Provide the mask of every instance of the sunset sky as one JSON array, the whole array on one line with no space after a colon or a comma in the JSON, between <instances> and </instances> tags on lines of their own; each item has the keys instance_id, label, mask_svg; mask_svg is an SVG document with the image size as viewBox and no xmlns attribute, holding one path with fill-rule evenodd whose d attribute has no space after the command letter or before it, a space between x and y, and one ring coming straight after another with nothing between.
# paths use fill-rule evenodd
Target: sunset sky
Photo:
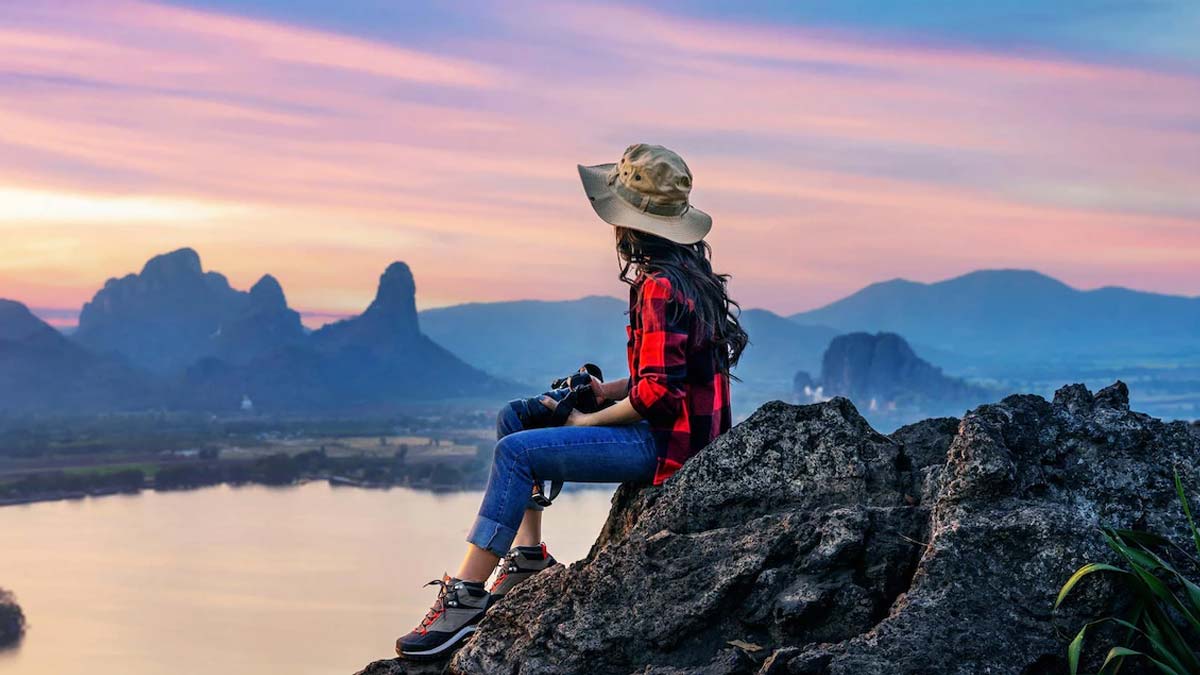
<instances>
[{"instance_id":1,"label":"sunset sky","mask_svg":"<svg viewBox=\"0 0 1200 675\"><path fill-rule=\"evenodd\" d=\"M423 308L464 301L620 295L610 228L596 219L583 196L574 165L615 161L630 142L661 143L682 153L696 175L693 202L714 216L715 267L734 274L733 295L745 305L789 313L818 306L875 281L898 277L933 281L981 268L1031 267L1083 288L1116 285L1188 295L1200 295L1200 3L1191 0L1073 2L1027 0L897 3L886 0L739 3L671 2L624 4L438 2L280 0L181 2L0 2L0 296L20 300L63 325L107 278L134 272L153 254L189 245L240 289L270 271L311 324L365 307L386 264L402 259L413 267Z\"/></svg>"}]
</instances>

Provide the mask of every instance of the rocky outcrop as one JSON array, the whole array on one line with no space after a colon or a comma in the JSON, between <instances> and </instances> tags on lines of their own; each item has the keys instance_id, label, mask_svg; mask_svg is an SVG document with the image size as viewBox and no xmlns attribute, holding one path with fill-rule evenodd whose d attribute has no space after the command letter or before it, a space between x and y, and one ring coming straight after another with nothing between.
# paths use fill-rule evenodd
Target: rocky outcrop
<instances>
[{"instance_id":1,"label":"rocky outcrop","mask_svg":"<svg viewBox=\"0 0 1200 675\"><path fill-rule=\"evenodd\" d=\"M1065 672L1065 644L1086 618L1110 605L1112 588L1102 579L1084 581L1075 599L1054 615L1050 609L1059 586L1083 562L1112 559L1095 529L1101 525L1144 528L1186 540L1171 480L1177 467L1194 500L1200 476L1200 441L1187 423L1166 423L1129 410L1127 387L1119 382L1093 395L1080 384L1062 388L1051 403L1037 396L1013 396L955 418L930 419L884 436L874 431L846 398L801 407L772 402L709 446L662 487L618 489L609 518L586 560L545 572L513 591L485 617L476 636L445 666L453 673L572 673L889 675L898 673L1028 675ZM365 673L405 673L406 663L392 661L373 664ZM436 672L440 664L407 672Z\"/></svg>"},{"instance_id":2,"label":"rocky outcrop","mask_svg":"<svg viewBox=\"0 0 1200 675\"><path fill-rule=\"evenodd\" d=\"M395 403L460 397L492 400L514 394L520 389L471 367L421 333L415 306L415 281L406 263L394 261L381 276L375 297L362 314L328 325L301 339L294 334L300 320L287 315L286 303L273 278L266 277L251 290L251 307L239 316L254 327L274 326L282 341L247 362L213 358L201 360L185 371L185 397L180 407L232 408L248 396L257 410L332 410L384 408ZM233 322L234 334L245 337L251 334L267 337L266 332L241 330L241 323Z\"/></svg>"},{"instance_id":3,"label":"rocky outcrop","mask_svg":"<svg viewBox=\"0 0 1200 675\"><path fill-rule=\"evenodd\" d=\"M802 402L814 402L838 396L846 397L855 403L872 423L888 428L934 414L958 413L967 408L995 398L996 392L968 383L962 379L945 375L942 370L919 357L903 337L893 333L860 333L839 335L831 341L823 356L819 381L815 381L806 373L798 372L793 381L796 400Z\"/></svg>"},{"instance_id":4,"label":"rocky outcrop","mask_svg":"<svg viewBox=\"0 0 1200 675\"><path fill-rule=\"evenodd\" d=\"M299 344L306 336L299 313L289 308L282 287L272 275L266 274L250 288L246 305L233 315L223 320L213 338L213 350L217 357L234 364L244 364L273 350Z\"/></svg>"},{"instance_id":5,"label":"rocky outcrop","mask_svg":"<svg viewBox=\"0 0 1200 675\"><path fill-rule=\"evenodd\" d=\"M248 294L231 288L226 278L217 272L203 272L199 256L193 249L185 248L150 258L139 273L110 279L81 310L78 329L72 337L95 352L120 354L136 365L150 371L163 373L177 371L199 359L214 353L214 339L223 323L243 311L248 303Z\"/></svg>"},{"instance_id":6,"label":"rocky outcrop","mask_svg":"<svg viewBox=\"0 0 1200 675\"><path fill-rule=\"evenodd\" d=\"M393 262L381 276L375 298L361 315L326 325L312 335L315 343L325 350L336 350L352 346L370 350L387 349L416 340L420 334L415 304L415 281L409 267L404 262Z\"/></svg>"},{"instance_id":7,"label":"rocky outcrop","mask_svg":"<svg viewBox=\"0 0 1200 675\"><path fill-rule=\"evenodd\" d=\"M25 617L11 592L0 588L0 649L14 645L23 637L25 629Z\"/></svg>"}]
</instances>

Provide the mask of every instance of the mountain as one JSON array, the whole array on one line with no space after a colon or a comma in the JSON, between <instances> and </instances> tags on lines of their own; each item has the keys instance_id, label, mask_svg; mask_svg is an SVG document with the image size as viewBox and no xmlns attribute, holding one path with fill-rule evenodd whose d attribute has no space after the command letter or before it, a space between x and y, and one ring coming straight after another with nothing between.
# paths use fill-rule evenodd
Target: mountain
<instances>
[{"instance_id":1,"label":"mountain","mask_svg":"<svg viewBox=\"0 0 1200 675\"><path fill-rule=\"evenodd\" d=\"M465 360L489 372L527 384L532 389L546 388L548 382L589 361L599 364L608 379L626 377L628 370L625 353L627 314L627 301L605 296L592 296L570 301L525 301L465 304L420 312L421 326L431 337ZM825 348L838 331L826 327L801 325L764 309L745 310L740 318L752 341L735 372L742 381L734 390L738 407L754 407L768 398L789 397L792 374L799 369L816 369Z\"/></svg>"},{"instance_id":2,"label":"mountain","mask_svg":"<svg viewBox=\"0 0 1200 675\"><path fill-rule=\"evenodd\" d=\"M464 360L490 373L526 384L532 392L544 390L550 381L575 370L584 362L593 362L601 367L607 379L626 377L628 370L625 351L627 338L624 328L628 322L626 301L604 296L589 296L577 300L563 301L521 301L465 304L422 311L420 315L421 326L430 337Z\"/></svg>"},{"instance_id":3,"label":"mountain","mask_svg":"<svg viewBox=\"0 0 1200 675\"><path fill-rule=\"evenodd\" d=\"M492 399L516 395L517 386L471 367L421 333L415 306L415 283L408 265L396 261L381 276L376 296L363 314L325 326L304 338L295 338L287 322L289 339L240 364L213 357L203 358L187 369L179 405L212 409L234 409L245 395L260 410L338 410L369 408L407 402L453 398ZM283 298L272 290L261 292L274 298L268 305L278 312Z\"/></svg>"},{"instance_id":4,"label":"mountain","mask_svg":"<svg viewBox=\"0 0 1200 675\"><path fill-rule=\"evenodd\" d=\"M231 363L244 364L269 350L300 342L306 336L298 313L289 308L280 283L267 273L247 292L233 289L223 274L203 270L198 253L189 247L150 258L140 273L112 279L81 310L79 326L71 338L95 352L119 354L130 363L154 373L173 375L203 358L215 356Z\"/></svg>"},{"instance_id":5,"label":"mountain","mask_svg":"<svg viewBox=\"0 0 1200 675\"><path fill-rule=\"evenodd\" d=\"M370 664L360 675L530 673L589 675L604 673L763 675L1040 674L1067 672L1067 643L1082 626L1132 598L1122 584L1087 580L1053 612L1056 595L1070 573L1086 562L1130 564L1106 545L1099 528L1137 528L1168 538L1161 554L1195 570L1179 552L1193 546L1174 489L1173 468L1193 493L1200 470L1200 439L1183 423L1166 423L1130 409L1127 387L1119 382L1093 394L1079 384L1060 388L1051 401L1032 395L1011 396L954 418L930 419L881 436L844 397L805 407L771 402L698 453L662 486L624 485L615 493L607 520L585 560L546 570L493 604L463 648L430 664L393 659ZM1081 672L1097 672L1114 635L1097 626L1080 659ZM1139 672L1152 672L1144 661L1130 664Z\"/></svg>"},{"instance_id":6,"label":"mountain","mask_svg":"<svg viewBox=\"0 0 1200 675\"><path fill-rule=\"evenodd\" d=\"M421 335L415 304L415 281L409 267L403 262L393 262L385 271L380 280L375 298L361 315L326 325L312 334L312 340L321 350L332 351L359 346L375 350L401 348L417 340Z\"/></svg>"},{"instance_id":7,"label":"mountain","mask_svg":"<svg viewBox=\"0 0 1200 675\"><path fill-rule=\"evenodd\" d=\"M282 287L274 277L268 274L262 277L250 290L244 306L222 321L213 337L212 350L216 356L232 363L248 363L256 357L276 348L299 344L305 339L306 335L299 313L289 308Z\"/></svg>"},{"instance_id":8,"label":"mountain","mask_svg":"<svg viewBox=\"0 0 1200 675\"><path fill-rule=\"evenodd\" d=\"M1200 353L1200 298L1164 295L1113 287L1082 291L1037 272L1017 270L987 270L927 285L900 279L874 284L830 305L790 317L798 323L828 325L841 331L896 332L929 353L940 353L939 360L955 359L954 368L985 366L996 372L1011 366L1039 362L1080 362L1119 355L1126 359Z\"/></svg>"},{"instance_id":9,"label":"mountain","mask_svg":"<svg viewBox=\"0 0 1200 675\"><path fill-rule=\"evenodd\" d=\"M740 321L750 337L751 344L745 351L735 373L745 386L769 389L771 397L786 398L790 389L792 375L798 370L816 371L820 365L822 355L832 339L838 335L838 331L830 327L817 325L801 325L764 309L750 309L742 312Z\"/></svg>"},{"instance_id":10,"label":"mountain","mask_svg":"<svg viewBox=\"0 0 1200 675\"><path fill-rule=\"evenodd\" d=\"M824 353L819 381L814 381L803 371L797 373L795 381L797 398L804 401L824 400L834 396L843 396L855 402L875 424L894 427L898 421L911 421L924 416L958 412L996 396L997 392L970 384L961 379L947 376L938 368L919 357L901 336L890 333L852 333L836 337Z\"/></svg>"},{"instance_id":11,"label":"mountain","mask_svg":"<svg viewBox=\"0 0 1200 675\"><path fill-rule=\"evenodd\" d=\"M116 410L154 405L155 389L146 377L114 358L95 354L76 344L33 315L24 304L0 298L0 413L48 412L67 413L82 411Z\"/></svg>"}]
</instances>

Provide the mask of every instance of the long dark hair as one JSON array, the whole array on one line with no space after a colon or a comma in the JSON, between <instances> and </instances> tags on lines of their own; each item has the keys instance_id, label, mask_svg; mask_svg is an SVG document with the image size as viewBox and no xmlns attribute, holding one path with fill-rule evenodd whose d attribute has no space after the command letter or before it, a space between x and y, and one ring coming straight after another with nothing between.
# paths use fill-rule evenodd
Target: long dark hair
<instances>
[{"instance_id":1,"label":"long dark hair","mask_svg":"<svg viewBox=\"0 0 1200 675\"><path fill-rule=\"evenodd\" d=\"M690 307L681 303L671 303L672 311L680 313L692 310L717 350L719 367L725 375L737 364L750 339L739 321L740 305L729 297L726 287L731 275L714 273L711 264L711 248L705 240L694 244L679 244L658 236L622 227L616 227L616 248L621 265L619 280L636 287L644 274L661 274L669 280L673 289L694 303Z\"/></svg>"}]
</instances>

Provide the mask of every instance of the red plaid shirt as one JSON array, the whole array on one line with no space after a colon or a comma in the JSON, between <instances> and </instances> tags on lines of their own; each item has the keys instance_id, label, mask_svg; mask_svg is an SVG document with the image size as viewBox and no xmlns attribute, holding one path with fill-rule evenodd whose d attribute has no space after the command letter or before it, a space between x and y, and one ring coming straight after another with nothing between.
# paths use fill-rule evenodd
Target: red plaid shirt
<instances>
[{"instance_id":1,"label":"red plaid shirt","mask_svg":"<svg viewBox=\"0 0 1200 675\"><path fill-rule=\"evenodd\" d=\"M721 373L718 360L720 355L693 311L678 311L677 303L693 304L673 290L670 282L665 276L649 274L631 288L627 351L630 375L628 397L631 404L650 424L660 454L653 484L660 485L682 466L683 462L731 427L730 389L728 376Z\"/></svg>"}]
</instances>

